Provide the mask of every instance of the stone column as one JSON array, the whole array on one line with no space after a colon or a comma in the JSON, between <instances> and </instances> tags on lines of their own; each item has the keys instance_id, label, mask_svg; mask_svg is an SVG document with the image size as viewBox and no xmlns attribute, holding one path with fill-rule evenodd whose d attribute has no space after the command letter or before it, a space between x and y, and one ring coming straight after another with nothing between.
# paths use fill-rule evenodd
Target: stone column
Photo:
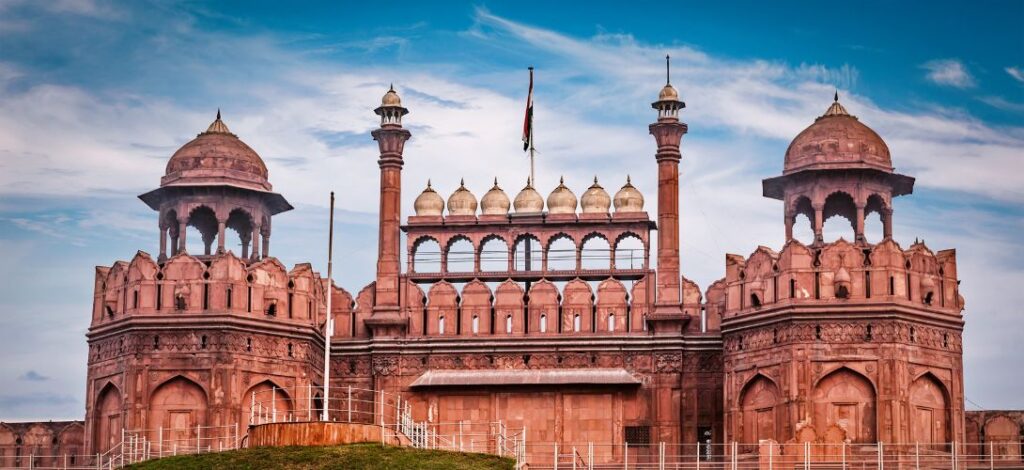
<instances>
[{"instance_id":1,"label":"stone column","mask_svg":"<svg viewBox=\"0 0 1024 470\"><path fill-rule=\"evenodd\" d=\"M178 251L179 253L183 252L187 252L187 242L186 238L187 232L187 222L180 222L179 225L178 236L178 240L179 244Z\"/></svg>"},{"instance_id":2,"label":"stone column","mask_svg":"<svg viewBox=\"0 0 1024 470\"><path fill-rule=\"evenodd\" d=\"M823 205L816 205L813 207L814 211L814 244L823 244L823 225L824 221L823 212Z\"/></svg>"},{"instance_id":3,"label":"stone column","mask_svg":"<svg viewBox=\"0 0 1024 470\"><path fill-rule=\"evenodd\" d=\"M241 259L247 259L249 255L249 243L251 239L251 235L242 234L240 238L241 238L242 247L241 248Z\"/></svg>"},{"instance_id":4,"label":"stone column","mask_svg":"<svg viewBox=\"0 0 1024 470\"><path fill-rule=\"evenodd\" d=\"M402 107L396 93L391 89L375 112L381 117L381 126L370 133L378 143L380 155L378 161L380 180L378 251L375 286L375 302L371 317L366 324L371 327L375 336L398 336L404 333L406 322L401 315L399 289L401 270L399 257L401 233L400 229L401 215L401 172L404 165L403 154L405 142L411 137L411 133L402 127L401 119L408 111ZM446 269L446 256L441 269ZM452 332L457 325L452 322Z\"/></svg>"},{"instance_id":5,"label":"stone column","mask_svg":"<svg viewBox=\"0 0 1024 470\"><path fill-rule=\"evenodd\" d=\"M258 261L260 258L259 239L260 241L260 227L256 226L253 230L252 237L252 254L251 252L252 261Z\"/></svg>"},{"instance_id":6,"label":"stone column","mask_svg":"<svg viewBox=\"0 0 1024 470\"><path fill-rule=\"evenodd\" d=\"M217 243L218 241L217 252L219 254L223 254L225 251L225 242L226 222L225 218L218 221L218 226Z\"/></svg>"},{"instance_id":7,"label":"stone column","mask_svg":"<svg viewBox=\"0 0 1024 470\"><path fill-rule=\"evenodd\" d=\"M793 239L793 228L795 221L795 214L787 213L784 214L785 234L785 238L786 242L787 242Z\"/></svg>"},{"instance_id":8,"label":"stone column","mask_svg":"<svg viewBox=\"0 0 1024 470\"><path fill-rule=\"evenodd\" d=\"M892 238L892 217L893 213L891 209L889 209L884 211L882 216L883 222L883 238Z\"/></svg>"},{"instance_id":9,"label":"stone column","mask_svg":"<svg viewBox=\"0 0 1024 470\"><path fill-rule=\"evenodd\" d=\"M270 234L269 230L265 230L261 232L262 238L262 258L266 258L269 257Z\"/></svg>"},{"instance_id":10,"label":"stone column","mask_svg":"<svg viewBox=\"0 0 1024 470\"><path fill-rule=\"evenodd\" d=\"M864 205L858 204L856 207L855 234L855 240L858 242L864 242L865 240L864 229L865 231L865 209Z\"/></svg>"},{"instance_id":11,"label":"stone column","mask_svg":"<svg viewBox=\"0 0 1024 470\"><path fill-rule=\"evenodd\" d=\"M577 246L575 249L575 267L576 271L580 271L582 268L582 246Z\"/></svg>"},{"instance_id":12,"label":"stone column","mask_svg":"<svg viewBox=\"0 0 1024 470\"><path fill-rule=\"evenodd\" d=\"M168 228L165 226L161 226L159 232L160 230L159 254L158 261L162 263L167 259L167 248Z\"/></svg>"},{"instance_id":13,"label":"stone column","mask_svg":"<svg viewBox=\"0 0 1024 470\"><path fill-rule=\"evenodd\" d=\"M676 98L667 98L654 103L652 107L659 110L659 117L657 122L649 126L649 131L655 138L658 147L655 156L658 167L658 226L657 281L656 298L652 314L649 318L653 320L666 319L674 319L677 328L681 328L679 321L683 320L680 286L679 223L679 163L681 159L680 141L688 129L688 125L678 120L678 113L685 105Z\"/></svg>"}]
</instances>

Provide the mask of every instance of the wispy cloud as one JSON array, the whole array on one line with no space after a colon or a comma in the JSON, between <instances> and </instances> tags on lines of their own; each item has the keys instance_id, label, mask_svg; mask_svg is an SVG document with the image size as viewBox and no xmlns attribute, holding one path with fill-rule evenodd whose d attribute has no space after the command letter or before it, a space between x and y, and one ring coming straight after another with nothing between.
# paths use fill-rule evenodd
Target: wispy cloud
<instances>
[{"instance_id":1,"label":"wispy cloud","mask_svg":"<svg viewBox=\"0 0 1024 470\"><path fill-rule=\"evenodd\" d=\"M938 59L924 63L921 67L927 71L926 78L931 81L939 85L955 87L956 88L970 88L976 85L975 79L969 72L966 66L959 59Z\"/></svg>"},{"instance_id":2,"label":"wispy cloud","mask_svg":"<svg viewBox=\"0 0 1024 470\"><path fill-rule=\"evenodd\" d=\"M1013 67L1006 67L1005 70L1008 74L1016 80L1020 82L1024 83L1024 69L1015 66Z\"/></svg>"},{"instance_id":3,"label":"wispy cloud","mask_svg":"<svg viewBox=\"0 0 1024 470\"><path fill-rule=\"evenodd\" d=\"M30 370L19 376L19 380L29 381L34 382L41 382L50 380L50 378L41 374L34 370Z\"/></svg>"}]
</instances>

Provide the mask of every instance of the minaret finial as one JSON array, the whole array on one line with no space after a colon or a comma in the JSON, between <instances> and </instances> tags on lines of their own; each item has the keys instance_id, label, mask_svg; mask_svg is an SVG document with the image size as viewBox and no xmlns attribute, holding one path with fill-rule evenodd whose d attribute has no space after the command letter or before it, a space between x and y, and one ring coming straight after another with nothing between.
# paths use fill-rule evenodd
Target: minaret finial
<instances>
[{"instance_id":1,"label":"minaret finial","mask_svg":"<svg viewBox=\"0 0 1024 470\"><path fill-rule=\"evenodd\" d=\"M666 54L666 85L670 84L670 55Z\"/></svg>"}]
</instances>

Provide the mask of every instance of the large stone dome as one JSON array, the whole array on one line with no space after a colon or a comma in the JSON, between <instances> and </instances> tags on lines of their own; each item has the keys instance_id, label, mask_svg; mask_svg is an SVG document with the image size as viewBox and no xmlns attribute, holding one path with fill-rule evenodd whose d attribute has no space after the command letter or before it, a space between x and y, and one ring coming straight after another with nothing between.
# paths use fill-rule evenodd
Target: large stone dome
<instances>
[{"instance_id":1,"label":"large stone dome","mask_svg":"<svg viewBox=\"0 0 1024 470\"><path fill-rule=\"evenodd\" d=\"M582 211L584 213L593 213L608 214L612 201L609 195L599 184L595 175L594 182L583 194L580 199Z\"/></svg>"},{"instance_id":2,"label":"large stone dome","mask_svg":"<svg viewBox=\"0 0 1024 470\"><path fill-rule=\"evenodd\" d=\"M482 197L480 204L482 215L507 215L511 206L510 200L504 191L498 185L497 179L495 177L494 186Z\"/></svg>"},{"instance_id":3,"label":"large stone dome","mask_svg":"<svg viewBox=\"0 0 1024 470\"><path fill-rule=\"evenodd\" d=\"M532 187L532 182L528 179L526 185L514 199L513 205L517 214L530 213L539 213L543 211L544 205L544 198Z\"/></svg>"},{"instance_id":4,"label":"large stone dome","mask_svg":"<svg viewBox=\"0 0 1024 470\"><path fill-rule=\"evenodd\" d=\"M432 187L429 179L427 186L414 202L415 216L441 216L445 207L445 201Z\"/></svg>"},{"instance_id":5,"label":"large stone dome","mask_svg":"<svg viewBox=\"0 0 1024 470\"><path fill-rule=\"evenodd\" d=\"M478 204L476 197L464 186L464 180L461 180L459 188L448 198L447 205L449 215L460 216L471 216L476 215Z\"/></svg>"},{"instance_id":6,"label":"large stone dome","mask_svg":"<svg viewBox=\"0 0 1024 470\"><path fill-rule=\"evenodd\" d=\"M168 162L165 175L161 181L161 186L182 185L224 184L263 191L268 191L272 188L268 180L268 171L266 165L258 154L229 130L222 120L218 111L217 119L202 133L176 151Z\"/></svg>"},{"instance_id":7,"label":"large stone dome","mask_svg":"<svg viewBox=\"0 0 1024 470\"><path fill-rule=\"evenodd\" d=\"M888 147L878 134L855 117L849 114L839 102L837 97L824 115L816 119L814 123L797 135L786 151L783 175L805 170L850 169L875 169L892 173L892 163Z\"/></svg>"}]
</instances>

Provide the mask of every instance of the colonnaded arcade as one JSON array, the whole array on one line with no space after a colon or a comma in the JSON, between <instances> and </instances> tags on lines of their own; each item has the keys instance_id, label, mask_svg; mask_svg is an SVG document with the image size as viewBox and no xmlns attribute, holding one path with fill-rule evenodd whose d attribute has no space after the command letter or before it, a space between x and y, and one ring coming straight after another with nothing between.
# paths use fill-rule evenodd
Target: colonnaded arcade
<instances>
[{"instance_id":1,"label":"colonnaded arcade","mask_svg":"<svg viewBox=\"0 0 1024 470\"><path fill-rule=\"evenodd\" d=\"M653 106L658 118L648 128L656 143L654 158L635 178L657 178L657 207L652 217L629 177L613 196L596 179L580 196L561 183L545 199L529 180L511 200L497 182L479 201L463 184L445 200L428 183L403 221L402 200L406 110L394 88L387 91L377 109L380 180L379 243L375 280L355 291L331 285L306 262L290 269L270 254L272 217L293 207L270 186L266 164L218 118L207 129L172 155L159 187L139 197L155 211L160 240L155 257L140 250L132 259L97 268L89 343L86 416L77 445L100 453L118 443L121 429L177 428L187 435L196 426L247 423L254 391L275 389L277 411L285 413L299 402L321 407L327 316L335 320L329 368L332 391L353 387L402 394L416 420L484 425L497 420L527 429L528 442L685 443L813 440L837 433L850 443L983 441L1018 442L1024 418L1017 413L964 414L961 332L964 325L955 250L934 251L920 241L903 248L894 239L894 198L911 194L915 179L895 172L888 147L881 137L835 100L788 146L781 175L763 181L763 196L781 200L786 243L778 251L759 245L749 256L725 255L725 276L703 290L680 273L679 162L687 126L680 118L685 107L673 85L665 84ZM850 221L850 239L824 240L823 223L834 215ZM792 236L799 215L809 219L815 238L807 245ZM865 237L865 219L880 217L882 239ZM201 234L203 251L187 251L187 227ZM0 426L0 442L22 440L14 426ZM240 252L227 249L228 230L238 235ZM1000 450L1019 457L1019 445Z\"/></svg>"}]
</instances>

